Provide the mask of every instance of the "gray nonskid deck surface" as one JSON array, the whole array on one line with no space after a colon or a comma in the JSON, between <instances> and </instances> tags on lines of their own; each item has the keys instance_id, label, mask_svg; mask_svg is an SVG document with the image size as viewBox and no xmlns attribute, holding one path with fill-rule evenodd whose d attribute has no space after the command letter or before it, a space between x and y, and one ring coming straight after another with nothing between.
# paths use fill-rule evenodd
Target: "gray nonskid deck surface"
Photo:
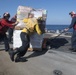
<instances>
[{"instance_id":1,"label":"gray nonskid deck surface","mask_svg":"<svg viewBox=\"0 0 76 75\"><path fill-rule=\"evenodd\" d=\"M9 57L8 53L7 53L3 51L0 52L0 73L3 73L3 75L53 75L53 71L55 70L59 70L62 71L63 75L76 75L76 55L63 52L51 50L48 50L45 54L45 52L41 54L42 53L36 52L26 52L28 53L24 56L26 57L28 61L26 62L22 62L16 63L11 61Z\"/></svg>"},{"instance_id":2,"label":"gray nonskid deck surface","mask_svg":"<svg viewBox=\"0 0 76 75\"><path fill-rule=\"evenodd\" d=\"M52 49L46 50L44 50L40 52L34 52L36 51L32 52L27 52L25 56L24 55L24 60L26 57L27 61L25 62L20 62L16 63L11 61L9 56L8 52L3 51L5 50L1 50L2 49L5 47L2 45L0 45L0 71L0 75L54 75L53 72L54 70L58 70L62 71L63 75L76 75L76 55L75 51L74 53L68 50L70 49L68 49L70 46L70 38L63 38L68 41L69 42L64 42L62 45L58 43L55 43L55 44ZM58 41L60 40L60 37L61 39L62 40L62 38L60 36L58 39L55 40ZM63 42L65 40L61 41L59 42ZM12 43L11 46L12 48Z\"/></svg>"}]
</instances>

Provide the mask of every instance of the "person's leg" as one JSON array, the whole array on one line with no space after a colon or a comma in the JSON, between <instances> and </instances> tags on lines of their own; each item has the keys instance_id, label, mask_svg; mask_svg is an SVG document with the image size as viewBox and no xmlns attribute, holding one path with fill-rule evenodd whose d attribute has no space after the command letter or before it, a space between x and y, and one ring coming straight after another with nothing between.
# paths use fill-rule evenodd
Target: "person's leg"
<instances>
[{"instance_id":1,"label":"person's leg","mask_svg":"<svg viewBox=\"0 0 76 75\"><path fill-rule=\"evenodd\" d=\"M14 29L10 28L8 30L8 39L11 44L13 34L13 30Z\"/></svg>"},{"instance_id":2,"label":"person's leg","mask_svg":"<svg viewBox=\"0 0 76 75\"><path fill-rule=\"evenodd\" d=\"M29 44L24 51L18 53L15 59L15 62L23 61L27 61L25 60L24 60L20 57L24 56L27 51L27 50L29 46Z\"/></svg>"},{"instance_id":3,"label":"person's leg","mask_svg":"<svg viewBox=\"0 0 76 75\"><path fill-rule=\"evenodd\" d=\"M3 40L3 36L4 35L0 34L0 42L4 41Z\"/></svg>"},{"instance_id":4,"label":"person's leg","mask_svg":"<svg viewBox=\"0 0 76 75\"><path fill-rule=\"evenodd\" d=\"M22 32L21 31L20 38L21 36L22 46L13 51L10 55L11 56L11 60L14 61L14 55L17 54L18 54L19 57L22 57L27 51L29 43L29 37L26 33Z\"/></svg>"},{"instance_id":5,"label":"person's leg","mask_svg":"<svg viewBox=\"0 0 76 75\"><path fill-rule=\"evenodd\" d=\"M5 39L3 39L5 47L5 51L8 51L10 47L9 46L8 38L7 38L6 34L2 37Z\"/></svg>"},{"instance_id":6,"label":"person's leg","mask_svg":"<svg viewBox=\"0 0 76 75\"><path fill-rule=\"evenodd\" d=\"M21 36L22 46L21 47L17 49L19 51L15 60L15 62L16 62L20 61L20 57L24 56L26 53L29 47L29 40L30 42L29 36L25 33L21 33L20 38Z\"/></svg>"},{"instance_id":7,"label":"person's leg","mask_svg":"<svg viewBox=\"0 0 76 75\"><path fill-rule=\"evenodd\" d=\"M26 53L29 46L29 40L30 42L29 36L25 33L22 32L20 36L21 37L22 45L23 46L19 47L18 51L19 51L21 56L25 55L23 54Z\"/></svg>"},{"instance_id":8,"label":"person's leg","mask_svg":"<svg viewBox=\"0 0 76 75\"><path fill-rule=\"evenodd\" d=\"M76 51L76 31L74 29L71 41L73 50Z\"/></svg>"},{"instance_id":9,"label":"person's leg","mask_svg":"<svg viewBox=\"0 0 76 75\"><path fill-rule=\"evenodd\" d=\"M23 51L19 51L18 55L21 57L25 55L29 47L29 45L27 45L25 49ZM19 50L19 49L18 48L18 50Z\"/></svg>"}]
</instances>

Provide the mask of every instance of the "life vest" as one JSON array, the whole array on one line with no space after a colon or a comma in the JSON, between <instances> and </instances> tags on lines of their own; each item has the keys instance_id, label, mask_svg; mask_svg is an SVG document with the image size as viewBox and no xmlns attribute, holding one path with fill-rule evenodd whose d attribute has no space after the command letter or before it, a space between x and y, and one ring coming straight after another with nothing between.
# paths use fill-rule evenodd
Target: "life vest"
<instances>
[{"instance_id":1,"label":"life vest","mask_svg":"<svg viewBox=\"0 0 76 75\"><path fill-rule=\"evenodd\" d=\"M7 26L4 26L1 24L2 20L0 20L0 34L5 34L7 32L8 28Z\"/></svg>"},{"instance_id":2,"label":"life vest","mask_svg":"<svg viewBox=\"0 0 76 75\"><path fill-rule=\"evenodd\" d=\"M76 21L73 26L73 29L76 30ZM75 17L76 19L76 15L75 13Z\"/></svg>"},{"instance_id":3,"label":"life vest","mask_svg":"<svg viewBox=\"0 0 76 75\"><path fill-rule=\"evenodd\" d=\"M74 30L76 30L76 22L73 27Z\"/></svg>"},{"instance_id":4,"label":"life vest","mask_svg":"<svg viewBox=\"0 0 76 75\"><path fill-rule=\"evenodd\" d=\"M1 19L0 21L0 33L3 34L3 27L1 23Z\"/></svg>"},{"instance_id":5,"label":"life vest","mask_svg":"<svg viewBox=\"0 0 76 75\"><path fill-rule=\"evenodd\" d=\"M1 20L0 21L0 31L2 29Z\"/></svg>"}]
</instances>

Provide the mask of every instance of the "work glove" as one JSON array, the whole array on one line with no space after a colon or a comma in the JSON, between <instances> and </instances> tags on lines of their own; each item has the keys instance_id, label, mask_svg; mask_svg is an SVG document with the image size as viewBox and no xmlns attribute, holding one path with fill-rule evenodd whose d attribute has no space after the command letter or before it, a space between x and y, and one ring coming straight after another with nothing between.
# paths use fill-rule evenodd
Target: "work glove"
<instances>
[{"instance_id":1,"label":"work glove","mask_svg":"<svg viewBox=\"0 0 76 75\"><path fill-rule=\"evenodd\" d=\"M65 32L69 30L69 28L65 28L64 30Z\"/></svg>"}]
</instances>

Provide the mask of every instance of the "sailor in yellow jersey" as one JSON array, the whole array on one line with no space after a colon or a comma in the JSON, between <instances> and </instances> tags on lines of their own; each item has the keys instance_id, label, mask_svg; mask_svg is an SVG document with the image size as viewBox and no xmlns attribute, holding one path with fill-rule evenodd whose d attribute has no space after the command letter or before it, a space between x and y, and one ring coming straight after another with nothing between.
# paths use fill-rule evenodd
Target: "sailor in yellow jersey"
<instances>
[{"instance_id":1,"label":"sailor in yellow jersey","mask_svg":"<svg viewBox=\"0 0 76 75\"><path fill-rule=\"evenodd\" d=\"M33 13L29 13L28 16L28 18L26 18L22 21L26 24L25 27L26 28L23 28L21 33L20 36L22 42L22 46L18 48L15 50L14 50L10 53L10 57L12 61L14 61L14 57L16 53L17 55L16 59L15 57L15 62L17 62L21 61L21 57L24 56L28 49L29 48L30 36L31 35L36 32L40 35L43 33L41 31L38 24L37 19L34 18L34 14Z\"/></svg>"},{"instance_id":2,"label":"sailor in yellow jersey","mask_svg":"<svg viewBox=\"0 0 76 75\"><path fill-rule=\"evenodd\" d=\"M40 29L38 24L37 19L33 18L35 16L33 14L29 14L29 18L25 18L23 21L25 24L26 22L26 25L24 29L21 31L24 32L30 35L34 33L35 32L37 32L40 36L42 33Z\"/></svg>"}]
</instances>

